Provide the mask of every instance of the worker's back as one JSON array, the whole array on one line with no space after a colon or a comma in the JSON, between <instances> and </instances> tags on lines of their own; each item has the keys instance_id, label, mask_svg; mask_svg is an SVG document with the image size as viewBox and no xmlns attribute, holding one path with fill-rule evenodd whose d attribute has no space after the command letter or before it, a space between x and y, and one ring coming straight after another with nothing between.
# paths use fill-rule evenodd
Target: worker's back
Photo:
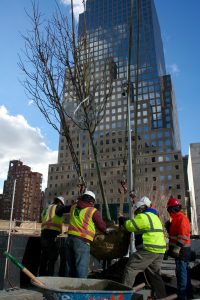
<instances>
[{"instance_id":1,"label":"worker's back","mask_svg":"<svg viewBox=\"0 0 200 300\"><path fill-rule=\"evenodd\" d=\"M142 235L142 245L144 249L150 252L159 253L165 253L166 249L166 243L162 224L157 214L154 213L152 208L148 208L142 212L137 214L134 218L133 220L127 220L125 223L125 227L128 231L133 232L137 235L138 234Z\"/></svg>"}]
</instances>

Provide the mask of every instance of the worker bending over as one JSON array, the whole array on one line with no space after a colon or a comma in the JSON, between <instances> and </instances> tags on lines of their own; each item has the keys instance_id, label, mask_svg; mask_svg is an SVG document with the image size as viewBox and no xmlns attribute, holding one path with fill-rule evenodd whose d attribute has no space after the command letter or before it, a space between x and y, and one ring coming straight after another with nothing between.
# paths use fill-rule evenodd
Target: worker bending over
<instances>
[{"instance_id":1,"label":"worker bending over","mask_svg":"<svg viewBox=\"0 0 200 300\"><path fill-rule=\"evenodd\" d=\"M163 230L163 227L159 218L156 210L150 207L151 201L146 197L142 197L139 201L135 203L134 208L134 213L135 217L132 219L127 219L123 216L119 217L119 224L123 226L127 231L142 235L142 244L137 247L137 251L131 254L126 265L122 281L126 286L132 287L134 283L136 277L138 273L146 271L145 273L157 298L163 298L166 296L165 287L161 277L160 272L162 262L166 248L166 243Z\"/></svg>"},{"instance_id":2,"label":"worker bending over","mask_svg":"<svg viewBox=\"0 0 200 300\"><path fill-rule=\"evenodd\" d=\"M66 251L67 267L69 271L68 276L76 278L87 278L88 272L88 268L90 260L90 245L93 241L96 232L95 227L103 233L106 233L106 225L101 216L98 210L94 207L95 201L95 194L91 191L86 191L79 199L77 203L71 207L70 214L70 218L68 230L68 235L66 243Z\"/></svg>"}]
</instances>

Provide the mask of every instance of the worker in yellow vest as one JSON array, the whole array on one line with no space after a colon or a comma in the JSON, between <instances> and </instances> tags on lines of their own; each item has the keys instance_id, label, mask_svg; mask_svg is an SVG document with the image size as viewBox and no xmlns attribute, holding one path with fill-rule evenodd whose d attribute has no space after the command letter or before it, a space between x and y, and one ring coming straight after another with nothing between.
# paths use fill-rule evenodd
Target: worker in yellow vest
<instances>
[{"instance_id":1,"label":"worker in yellow vest","mask_svg":"<svg viewBox=\"0 0 200 300\"><path fill-rule=\"evenodd\" d=\"M64 199L62 196L56 196L53 201L53 203L46 208L42 213L41 237L41 254L39 272L39 276L54 276L54 266L59 254L59 248L56 242L56 238L62 231L62 227L64 220L63 213L70 213L70 206L65 206Z\"/></svg>"},{"instance_id":2,"label":"worker in yellow vest","mask_svg":"<svg viewBox=\"0 0 200 300\"><path fill-rule=\"evenodd\" d=\"M86 191L71 208L70 213L70 218L68 230L68 235L66 243L66 255L68 270L68 276L76 278L87 278L88 273L88 269L90 258L90 245L93 241L96 231L95 226L100 232L106 233L106 225L101 216L98 210L94 207L95 201L95 194L91 191Z\"/></svg>"},{"instance_id":3,"label":"worker in yellow vest","mask_svg":"<svg viewBox=\"0 0 200 300\"><path fill-rule=\"evenodd\" d=\"M151 207L151 202L148 197L144 196L139 201L135 203L134 208L134 215L135 215L133 219L127 219L121 215L119 218L119 224L124 227L127 231L136 233L134 235L142 234L142 244L136 247L137 251L131 254L126 265L122 281L126 286L132 287L134 283L136 277L138 273L146 271L145 273L157 298L164 298L166 295L165 287L161 277L160 272L162 262L166 248L166 243L165 239L162 225L157 212L154 208Z\"/></svg>"}]
</instances>

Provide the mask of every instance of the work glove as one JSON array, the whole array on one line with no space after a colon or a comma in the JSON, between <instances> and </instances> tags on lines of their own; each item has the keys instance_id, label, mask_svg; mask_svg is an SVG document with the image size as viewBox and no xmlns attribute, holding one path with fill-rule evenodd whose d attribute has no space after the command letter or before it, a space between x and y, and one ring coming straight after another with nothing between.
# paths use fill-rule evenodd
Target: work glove
<instances>
[{"instance_id":1,"label":"work glove","mask_svg":"<svg viewBox=\"0 0 200 300\"><path fill-rule=\"evenodd\" d=\"M122 216L121 216L118 218L119 226L123 226L126 220L126 218Z\"/></svg>"},{"instance_id":2,"label":"work glove","mask_svg":"<svg viewBox=\"0 0 200 300\"><path fill-rule=\"evenodd\" d=\"M171 249L170 254L170 256L176 259L177 258L179 257L181 248L182 247L176 245Z\"/></svg>"}]
</instances>

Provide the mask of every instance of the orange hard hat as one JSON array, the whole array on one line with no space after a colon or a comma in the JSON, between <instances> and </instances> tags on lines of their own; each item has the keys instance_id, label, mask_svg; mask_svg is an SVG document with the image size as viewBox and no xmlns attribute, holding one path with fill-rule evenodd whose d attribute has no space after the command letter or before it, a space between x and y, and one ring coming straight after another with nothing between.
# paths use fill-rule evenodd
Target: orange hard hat
<instances>
[{"instance_id":1,"label":"orange hard hat","mask_svg":"<svg viewBox=\"0 0 200 300\"><path fill-rule=\"evenodd\" d=\"M167 209L168 207L181 206L181 204L179 200L175 198L170 198L167 203Z\"/></svg>"}]
</instances>

